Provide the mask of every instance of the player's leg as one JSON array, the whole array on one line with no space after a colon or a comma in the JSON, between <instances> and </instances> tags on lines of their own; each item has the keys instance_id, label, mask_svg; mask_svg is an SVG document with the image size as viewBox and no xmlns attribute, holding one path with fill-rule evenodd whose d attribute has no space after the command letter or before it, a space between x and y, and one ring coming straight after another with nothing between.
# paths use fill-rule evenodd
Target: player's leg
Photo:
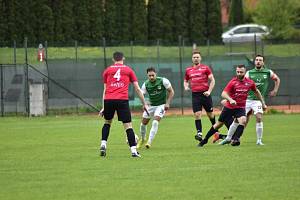
<instances>
[{"instance_id":1,"label":"player's leg","mask_svg":"<svg viewBox=\"0 0 300 200\"><path fill-rule=\"evenodd\" d=\"M200 93L192 93L192 107L194 115L196 131L195 139L199 141L203 140L202 139L202 124L201 120L202 114L202 106L200 98Z\"/></svg>"},{"instance_id":2,"label":"player's leg","mask_svg":"<svg viewBox=\"0 0 300 200\"><path fill-rule=\"evenodd\" d=\"M260 101L255 101L255 105L253 110L254 114L256 117L256 128L257 140L256 144L259 145L265 145L262 143L263 131L263 112L262 105Z\"/></svg>"},{"instance_id":3,"label":"player's leg","mask_svg":"<svg viewBox=\"0 0 300 200\"><path fill-rule=\"evenodd\" d=\"M112 121L115 111L114 106L114 102L110 101L104 101L104 108L105 108L103 112L103 116L105 120L104 124L102 128L102 136L100 146L100 156L106 157L107 141L109 136L110 130L111 125Z\"/></svg>"},{"instance_id":4,"label":"player's leg","mask_svg":"<svg viewBox=\"0 0 300 200\"><path fill-rule=\"evenodd\" d=\"M200 147L204 146L208 141L211 136L215 134L218 130L218 129L222 127L224 123L222 121L218 120L210 129L207 133L202 141L199 141L201 142L197 145Z\"/></svg>"},{"instance_id":5,"label":"player's leg","mask_svg":"<svg viewBox=\"0 0 300 200\"><path fill-rule=\"evenodd\" d=\"M150 131L148 140L146 146L146 148L150 148L153 140L154 140L154 138L157 133L160 120L162 119L165 113L164 105L159 105L161 106L156 106L155 112L154 113L154 117L152 123L152 125Z\"/></svg>"},{"instance_id":6,"label":"player's leg","mask_svg":"<svg viewBox=\"0 0 300 200\"><path fill-rule=\"evenodd\" d=\"M140 125L140 133L141 137L139 141L138 140L137 148L139 148L143 146L146 141L146 136L147 126L149 122L151 117L153 116L154 112L154 107L152 106L150 106L148 110L148 114L145 110L143 113L143 117Z\"/></svg>"},{"instance_id":7,"label":"player's leg","mask_svg":"<svg viewBox=\"0 0 300 200\"><path fill-rule=\"evenodd\" d=\"M233 137L232 146L239 146L240 144L240 139L244 131L244 130L246 123L246 118L245 109L241 109L242 108L238 109L234 109L234 116L238 121L239 124Z\"/></svg>"},{"instance_id":8,"label":"player's leg","mask_svg":"<svg viewBox=\"0 0 300 200\"><path fill-rule=\"evenodd\" d=\"M140 154L137 152L135 135L134 131L132 127L131 118L131 114L129 106L129 102L126 100L122 100L118 105L117 110L118 120L123 122L124 129L126 132L128 144L129 145L132 157L140 157Z\"/></svg>"}]
</instances>

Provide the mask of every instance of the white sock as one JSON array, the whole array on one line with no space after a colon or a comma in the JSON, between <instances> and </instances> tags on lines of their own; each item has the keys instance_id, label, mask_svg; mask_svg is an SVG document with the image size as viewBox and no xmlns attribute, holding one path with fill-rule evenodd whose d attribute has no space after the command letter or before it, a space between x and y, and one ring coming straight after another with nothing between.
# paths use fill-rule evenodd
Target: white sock
<instances>
[{"instance_id":1,"label":"white sock","mask_svg":"<svg viewBox=\"0 0 300 200\"><path fill-rule=\"evenodd\" d=\"M101 140L101 146L104 146L106 148L107 141L105 140Z\"/></svg>"},{"instance_id":2,"label":"white sock","mask_svg":"<svg viewBox=\"0 0 300 200\"><path fill-rule=\"evenodd\" d=\"M144 140L145 140L146 136L147 126L142 123L140 125L140 129L141 139Z\"/></svg>"},{"instance_id":3,"label":"white sock","mask_svg":"<svg viewBox=\"0 0 300 200\"><path fill-rule=\"evenodd\" d=\"M153 120L152 122L152 126L150 131L149 138L147 143L150 144L151 144L157 132L158 128L158 126L159 122L157 120Z\"/></svg>"},{"instance_id":4,"label":"white sock","mask_svg":"<svg viewBox=\"0 0 300 200\"><path fill-rule=\"evenodd\" d=\"M239 123L234 121L230 126L228 131L227 134L226 140L229 141L230 141L236 130L239 124Z\"/></svg>"},{"instance_id":5,"label":"white sock","mask_svg":"<svg viewBox=\"0 0 300 200\"><path fill-rule=\"evenodd\" d=\"M136 146L131 146L130 149L132 154L136 154L137 153Z\"/></svg>"},{"instance_id":6,"label":"white sock","mask_svg":"<svg viewBox=\"0 0 300 200\"><path fill-rule=\"evenodd\" d=\"M256 130L257 136L257 140L261 141L263 134L263 122L259 122L261 123L256 123Z\"/></svg>"}]
</instances>

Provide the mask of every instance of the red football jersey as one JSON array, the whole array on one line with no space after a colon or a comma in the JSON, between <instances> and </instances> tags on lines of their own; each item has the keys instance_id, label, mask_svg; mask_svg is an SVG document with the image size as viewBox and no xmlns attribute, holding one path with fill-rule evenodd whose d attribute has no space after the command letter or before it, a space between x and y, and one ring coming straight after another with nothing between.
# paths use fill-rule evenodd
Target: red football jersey
<instances>
[{"instance_id":1,"label":"red football jersey","mask_svg":"<svg viewBox=\"0 0 300 200\"><path fill-rule=\"evenodd\" d=\"M105 100L109 99L128 100L128 87L131 82L133 82L137 81L137 78L133 70L128 66L121 64L116 64L109 66L103 73L103 82L106 83L106 89L104 98Z\"/></svg>"},{"instance_id":2,"label":"red football jersey","mask_svg":"<svg viewBox=\"0 0 300 200\"><path fill-rule=\"evenodd\" d=\"M192 92L203 92L208 90L209 89L208 80L208 76L212 73L209 67L205 65L201 64L200 64L195 67L196 66L191 66L186 69L185 74L185 80L190 82L190 85Z\"/></svg>"},{"instance_id":3,"label":"red football jersey","mask_svg":"<svg viewBox=\"0 0 300 200\"><path fill-rule=\"evenodd\" d=\"M236 77L235 77L231 79L231 80L227 85L224 90L225 91L228 93L231 98L235 100L237 104L235 105L231 105L228 100L225 105L225 106L231 109L236 108L245 108L246 101L248 94L249 91L251 90L255 91L256 90L256 86L254 81L250 79L245 77L243 80L240 80Z\"/></svg>"}]
</instances>

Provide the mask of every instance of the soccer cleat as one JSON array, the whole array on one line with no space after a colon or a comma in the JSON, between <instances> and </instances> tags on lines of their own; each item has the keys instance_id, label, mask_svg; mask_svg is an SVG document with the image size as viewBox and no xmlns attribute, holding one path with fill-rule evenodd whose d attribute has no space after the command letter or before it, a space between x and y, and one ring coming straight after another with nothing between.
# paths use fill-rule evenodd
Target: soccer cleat
<instances>
[{"instance_id":1,"label":"soccer cleat","mask_svg":"<svg viewBox=\"0 0 300 200\"><path fill-rule=\"evenodd\" d=\"M200 143L202 140L202 133L197 133L195 136L195 140L199 141Z\"/></svg>"},{"instance_id":2,"label":"soccer cleat","mask_svg":"<svg viewBox=\"0 0 300 200\"><path fill-rule=\"evenodd\" d=\"M141 155L140 156L139 152L135 152L137 153L132 153L131 156L134 157L139 157L140 159Z\"/></svg>"},{"instance_id":3,"label":"soccer cleat","mask_svg":"<svg viewBox=\"0 0 300 200\"><path fill-rule=\"evenodd\" d=\"M203 139L198 145L198 147L202 147L206 144L207 144L208 141L205 139Z\"/></svg>"},{"instance_id":4,"label":"soccer cleat","mask_svg":"<svg viewBox=\"0 0 300 200\"><path fill-rule=\"evenodd\" d=\"M240 141L238 140L233 140L231 143L232 146L239 146L240 145Z\"/></svg>"},{"instance_id":5,"label":"soccer cleat","mask_svg":"<svg viewBox=\"0 0 300 200\"><path fill-rule=\"evenodd\" d=\"M146 141L143 139L142 139L138 141L137 145L137 149L141 148L144 144Z\"/></svg>"},{"instance_id":6,"label":"soccer cleat","mask_svg":"<svg viewBox=\"0 0 300 200\"><path fill-rule=\"evenodd\" d=\"M106 155L106 147L105 146L101 146L100 149L100 156L105 157Z\"/></svg>"},{"instance_id":7,"label":"soccer cleat","mask_svg":"<svg viewBox=\"0 0 300 200\"><path fill-rule=\"evenodd\" d=\"M217 132L216 132L213 137L212 143L213 142L214 143L218 141L220 138L219 136L221 135Z\"/></svg>"},{"instance_id":8,"label":"soccer cleat","mask_svg":"<svg viewBox=\"0 0 300 200\"><path fill-rule=\"evenodd\" d=\"M225 139L219 143L217 144L222 145L229 144L231 141Z\"/></svg>"},{"instance_id":9,"label":"soccer cleat","mask_svg":"<svg viewBox=\"0 0 300 200\"><path fill-rule=\"evenodd\" d=\"M262 146L265 144L261 142L263 141L259 140L256 142L257 145Z\"/></svg>"},{"instance_id":10,"label":"soccer cleat","mask_svg":"<svg viewBox=\"0 0 300 200\"><path fill-rule=\"evenodd\" d=\"M148 149L150 149L151 145L151 144L148 143L144 146Z\"/></svg>"}]
</instances>

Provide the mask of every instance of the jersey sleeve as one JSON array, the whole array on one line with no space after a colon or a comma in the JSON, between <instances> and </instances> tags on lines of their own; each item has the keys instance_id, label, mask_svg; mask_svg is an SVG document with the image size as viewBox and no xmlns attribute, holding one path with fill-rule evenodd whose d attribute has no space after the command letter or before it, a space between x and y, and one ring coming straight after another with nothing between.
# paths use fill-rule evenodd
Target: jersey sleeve
<instances>
[{"instance_id":1,"label":"jersey sleeve","mask_svg":"<svg viewBox=\"0 0 300 200\"><path fill-rule=\"evenodd\" d=\"M227 92L228 93L231 91L232 87L232 79L226 86L223 91Z\"/></svg>"},{"instance_id":2,"label":"jersey sleeve","mask_svg":"<svg viewBox=\"0 0 300 200\"><path fill-rule=\"evenodd\" d=\"M211 73L212 75L212 73L211 69L207 66L206 71L207 76L209 76Z\"/></svg>"},{"instance_id":3,"label":"jersey sleeve","mask_svg":"<svg viewBox=\"0 0 300 200\"><path fill-rule=\"evenodd\" d=\"M249 71L247 71L245 75L245 77L249 78Z\"/></svg>"},{"instance_id":4,"label":"jersey sleeve","mask_svg":"<svg viewBox=\"0 0 300 200\"><path fill-rule=\"evenodd\" d=\"M141 88L142 93L145 94L147 93L146 86L145 87L145 82L144 82Z\"/></svg>"},{"instance_id":5,"label":"jersey sleeve","mask_svg":"<svg viewBox=\"0 0 300 200\"><path fill-rule=\"evenodd\" d=\"M130 82L135 82L139 80L137 78L134 71L130 68L130 74L129 72Z\"/></svg>"},{"instance_id":6,"label":"jersey sleeve","mask_svg":"<svg viewBox=\"0 0 300 200\"><path fill-rule=\"evenodd\" d=\"M103 73L102 78L103 76L103 83L107 83L107 71L106 69Z\"/></svg>"},{"instance_id":7,"label":"jersey sleeve","mask_svg":"<svg viewBox=\"0 0 300 200\"><path fill-rule=\"evenodd\" d=\"M167 78L163 78L163 84L166 89L170 88L171 87L171 83L170 82Z\"/></svg>"},{"instance_id":8,"label":"jersey sleeve","mask_svg":"<svg viewBox=\"0 0 300 200\"><path fill-rule=\"evenodd\" d=\"M277 77L275 73L271 70L269 70L270 74L270 78L273 80L275 80Z\"/></svg>"},{"instance_id":9,"label":"jersey sleeve","mask_svg":"<svg viewBox=\"0 0 300 200\"><path fill-rule=\"evenodd\" d=\"M184 78L187 82L189 80L188 69L185 70L185 76Z\"/></svg>"},{"instance_id":10,"label":"jersey sleeve","mask_svg":"<svg viewBox=\"0 0 300 200\"><path fill-rule=\"evenodd\" d=\"M251 90L255 91L257 88L255 82L251 80L252 85L251 86Z\"/></svg>"}]
</instances>

